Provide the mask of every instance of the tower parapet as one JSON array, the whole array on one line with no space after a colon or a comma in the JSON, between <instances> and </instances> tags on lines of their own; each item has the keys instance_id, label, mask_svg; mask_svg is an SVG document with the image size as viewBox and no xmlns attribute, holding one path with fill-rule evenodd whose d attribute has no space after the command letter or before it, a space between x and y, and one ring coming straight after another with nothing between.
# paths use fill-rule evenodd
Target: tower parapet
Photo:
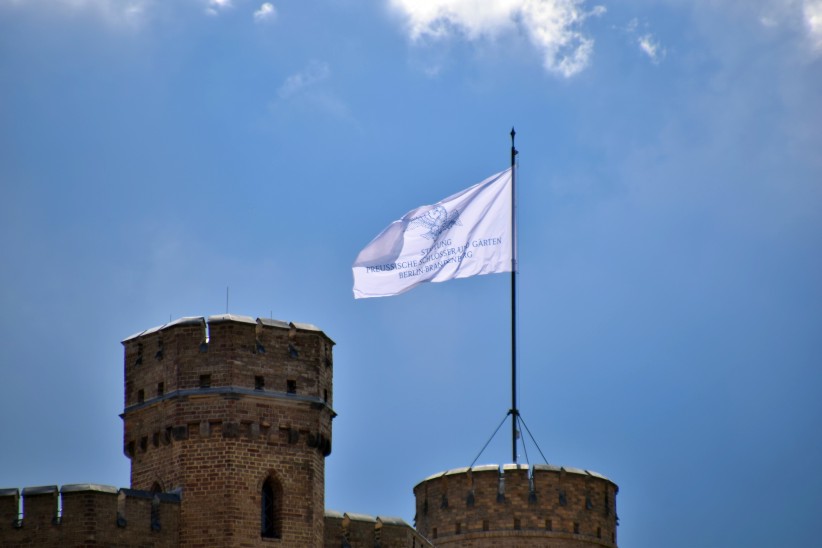
<instances>
[{"instance_id":1,"label":"tower parapet","mask_svg":"<svg viewBox=\"0 0 822 548\"><path fill-rule=\"evenodd\" d=\"M504 547L549 547L553 548L616 547L616 502L617 484L597 473L576 468L547 465L534 465L531 469L526 465L509 464L502 466L494 465L455 469L430 476L415 486L417 530L438 546Z\"/></svg>"},{"instance_id":2,"label":"tower parapet","mask_svg":"<svg viewBox=\"0 0 822 548\"><path fill-rule=\"evenodd\" d=\"M115 546L138 548L149 544L161 548L177 547L180 506L180 496L167 493L153 493L93 484L73 484L75 485L30 487L23 489L21 498L19 489L0 489L0 545L9 548L35 546ZM22 501L22 514L19 508Z\"/></svg>"},{"instance_id":3,"label":"tower parapet","mask_svg":"<svg viewBox=\"0 0 822 548\"><path fill-rule=\"evenodd\" d=\"M369 548L373 547L394 548L434 548L432 544L402 519L397 517L370 516L365 514L343 513L331 510L325 510L325 548L337 548L341 546L352 548L356 547Z\"/></svg>"},{"instance_id":4,"label":"tower parapet","mask_svg":"<svg viewBox=\"0 0 822 548\"><path fill-rule=\"evenodd\" d=\"M256 546L271 538L290 546L322 546L324 514L324 459L331 451L333 341L313 325L225 314L211 317L186 317L124 339L125 369L124 452L131 461L131 485L138 489L158 491L182 490L180 545Z\"/></svg>"}]
</instances>

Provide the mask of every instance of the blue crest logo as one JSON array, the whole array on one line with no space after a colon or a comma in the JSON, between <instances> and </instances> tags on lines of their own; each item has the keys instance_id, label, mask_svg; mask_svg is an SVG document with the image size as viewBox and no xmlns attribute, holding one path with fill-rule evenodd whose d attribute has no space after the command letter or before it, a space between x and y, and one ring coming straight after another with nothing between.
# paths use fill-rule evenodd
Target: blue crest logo
<instances>
[{"instance_id":1,"label":"blue crest logo","mask_svg":"<svg viewBox=\"0 0 822 548\"><path fill-rule=\"evenodd\" d=\"M459 219L459 210L449 214L445 207L441 205L437 205L422 215L413 218L409 221L408 230L416 228L421 228L425 231L419 236L431 240L435 240L439 237L441 233L455 226L463 226Z\"/></svg>"}]
</instances>

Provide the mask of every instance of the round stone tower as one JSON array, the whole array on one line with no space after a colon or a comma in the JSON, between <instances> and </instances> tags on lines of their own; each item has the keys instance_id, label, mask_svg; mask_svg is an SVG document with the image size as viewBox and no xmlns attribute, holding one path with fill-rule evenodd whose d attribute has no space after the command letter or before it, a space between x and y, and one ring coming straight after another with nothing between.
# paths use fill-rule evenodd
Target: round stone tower
<instances>
[{"instance_id":1,"label":"round stone tower","mask_svg":"<svg viewBox=\"0 0 822 548\"><path fill-rule=\"evenodd\" d=\"M131 488L152 491L177 491L182 495L179 546L267 546L271 545L321 547L323 543L325 457L331 452L332 392L332 340L313 325L229 315L183 318L124 339L125 361L124 452L131 461Z\"/></svg>"},{"instance_id":2,"label":"round stone tower","mask_svg":"<svg viewBox=\"0 0 822 548\"><path fill-rule=\"evenodd\" d=\"M415 486L417 530L437 546L483 548L571 548L616 547L616 501L617 485L600 474L580 469L547 465L534 465L531 469L526 465L509 464L502 467L494 465L455 469L431 476Z\"/></svg>"}]
</instances>

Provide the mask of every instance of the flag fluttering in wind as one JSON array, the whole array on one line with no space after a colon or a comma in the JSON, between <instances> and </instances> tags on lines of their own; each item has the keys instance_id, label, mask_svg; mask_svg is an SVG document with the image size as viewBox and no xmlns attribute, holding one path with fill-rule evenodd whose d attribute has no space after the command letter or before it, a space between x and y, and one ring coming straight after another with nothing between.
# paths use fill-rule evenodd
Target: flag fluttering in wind
<instances>
[{"instance_id":1,"label":"flag fluttering in wind","mask_svg":"<svg viewBox=\"0 0 822 548\"><path fill-rule=\"evenodd\" d=\"M512 167L435 204L418 207L387 227L359 253L353 265L354 298L382 297L400 294L424 282L438 282L490 273L511 272L513 268L514 242L513 231Z\"/></svg>"}]
</instances>

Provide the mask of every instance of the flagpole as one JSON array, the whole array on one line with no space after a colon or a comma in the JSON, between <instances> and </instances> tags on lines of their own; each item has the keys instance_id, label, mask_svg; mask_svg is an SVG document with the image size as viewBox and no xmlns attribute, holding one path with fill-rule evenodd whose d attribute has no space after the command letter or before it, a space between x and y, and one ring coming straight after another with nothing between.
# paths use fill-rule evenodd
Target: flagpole
<instances>
[{"instance_id":1,"label":"flagpole","mask_svg":"<svg viewBox=\"0 0 822 548\"><path fill-rule=\"evenodd\" d=\"M516 200L515 185L516 181L515 170L516 156L518 152L515 147L514 141L516 133L512 126L511 134L511 164L512 222L512 259L511 282L511 332L512 384L511 388L512 398L512 406L510 412L512 419L512 459L514 464L518 464L517 447L517 423L519 414L517 406L516 377L516 352L517 348L516 339L516 282L517 260L516 207Z\"/></svg>"}]
</instances>

